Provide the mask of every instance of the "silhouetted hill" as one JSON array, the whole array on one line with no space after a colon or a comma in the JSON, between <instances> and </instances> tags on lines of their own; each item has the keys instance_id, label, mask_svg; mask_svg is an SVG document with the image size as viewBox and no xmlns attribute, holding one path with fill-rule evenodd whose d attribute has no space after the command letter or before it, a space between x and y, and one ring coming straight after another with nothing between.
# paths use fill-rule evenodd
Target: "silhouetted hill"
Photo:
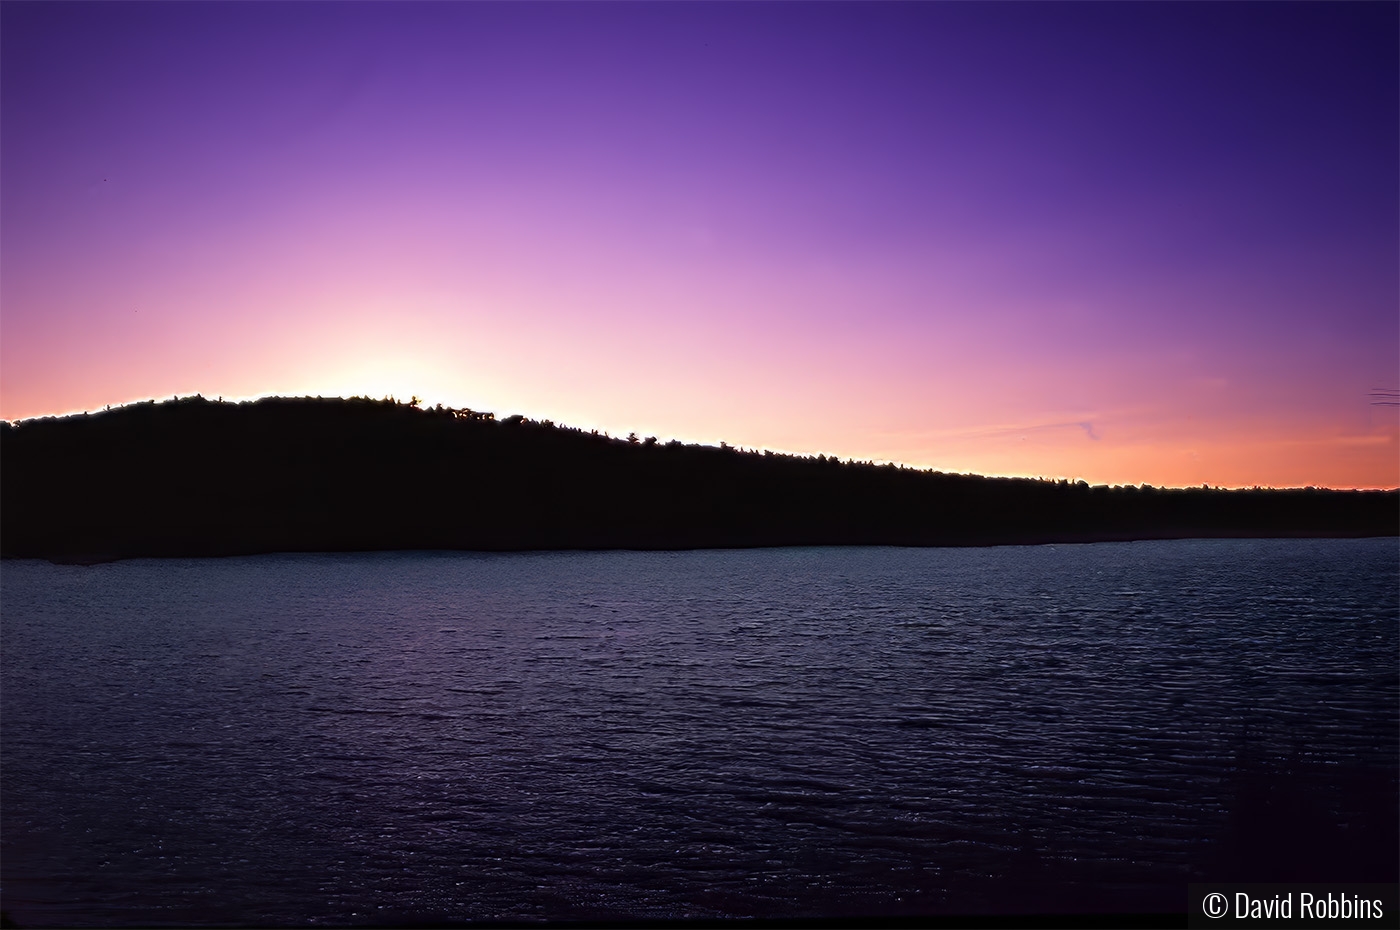
<instances>
[{"instance_id":1,"label":"silhouetted hill","mask_svg":"<svg viewBox=\"0 0 1400 930\"><path fill-rule=\"evenodd\" d=\"M198 556L283 551L414 549L478 550L738 547L796 545L968 545L1193 537L1362 536L1400 533L1400 496L1395 492L1112 488L1030 479L994 479L704 446L622 440L518 417L497 421L489 414L361 399L271 399L239 404L189 399L132 405L102 413L0 424L0 556L73 560L144 556Z\"/></svg>"}]
</instances>

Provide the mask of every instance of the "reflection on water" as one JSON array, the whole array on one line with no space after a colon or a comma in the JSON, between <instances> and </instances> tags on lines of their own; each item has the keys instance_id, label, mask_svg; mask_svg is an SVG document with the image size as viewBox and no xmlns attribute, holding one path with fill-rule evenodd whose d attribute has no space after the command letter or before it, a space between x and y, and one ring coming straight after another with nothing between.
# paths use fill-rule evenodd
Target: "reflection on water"
<instances>
[{"instance_id":1,"label":"reflection on water","mask_svg":"<svg viewBox=\"0 0 1400 930\"><path fill-rule=\"evenodd\" d=\"M1343 541L1186 541L958 550L818 549L636 553L283 555L217 560L143 560L90 567L3 563L3 875L6 909L22 924L374 923L481 919L880 915L988 911L1184 911L1186 882L1208 879L1391 881L1397 869L1397 541Z\"/></svg>"}]
</instances>

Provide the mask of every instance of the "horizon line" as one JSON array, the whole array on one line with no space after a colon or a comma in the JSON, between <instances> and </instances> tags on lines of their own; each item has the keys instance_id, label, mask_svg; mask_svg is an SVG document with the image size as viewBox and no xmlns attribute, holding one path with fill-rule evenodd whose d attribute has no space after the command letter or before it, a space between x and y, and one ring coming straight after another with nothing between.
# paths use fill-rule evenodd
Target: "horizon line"
<instances>
[{"instance_id":1,"label":"horizon line","mask_svg":"<svg viewBox=\"0 0 1400 930\"><path fill-rule=\"evenodd\" d=\"M699 440L688 441L674 436L668 442L747 454L769 454L811 459L821 457L841 463L879 467L893 466L905 470L935 474L981 478L1037 481L1055 483L1081 484L1093 488L1134 488L1159 490L1300 491L1315 490L1400 492L1400 487L1367 486L1335 487L1310 485L1289 487L1275 487L1271 485L1249 485L1231 486L1203 484L1172 486L1147 484L1091 484L1079 476L1027 475L948 471L932 466L921 466L893 460L842 458L824 453L739 446L721 440L714 444ZM77 410L12 419L0 418L0 422L12 427L31 421L56 420L91 416L139 405L162 405L195 399L210 403L238 405L255 403L266 400L307 400L340 401L362 400L378 403L388 403L424 412L439 408L456 412L465 410L488 414L496 423L515 416L536 424L548 423L557 428L588 434L590 429L557 422L549 418L538 418L519 413L496 419L494 411L479 411L469 407L452 407L439 402L431 405L414 393L407 401L390 394L378 398L367 395L346 396L265 394L209 398L197 391L184 395L174 394L168 399L147 398L105 405L101 410ZM614 436L605 430L592 429L591 434L627 443L627 436ZM664 444L659 437L652 436L659 444Z\"/></svg>"}]
</instances>

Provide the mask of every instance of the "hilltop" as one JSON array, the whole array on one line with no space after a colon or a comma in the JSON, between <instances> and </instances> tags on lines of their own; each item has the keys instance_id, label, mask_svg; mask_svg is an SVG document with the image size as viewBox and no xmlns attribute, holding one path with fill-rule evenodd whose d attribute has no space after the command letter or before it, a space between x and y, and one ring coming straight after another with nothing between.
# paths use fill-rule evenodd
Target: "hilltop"
<instances>
[{"instance_id":1,"label":"hilltop","mask_svg":"<svg viewBox=\"0 0 1400 930\"><path fill-rule=\"evenodd\" d=\"M194 398L131 405L95 414L0 423L0 555L81 561L140 556L210 556L280 551L609 549L667 549L804 545L977 545L1200 537L1378 536L1400 534L1400 492L1384 491L1156 489L946 474L894 466L609 436L515 416L499 420L489 413L366 399L274 398L233 404Z\"/></svg>"}]
</instances>

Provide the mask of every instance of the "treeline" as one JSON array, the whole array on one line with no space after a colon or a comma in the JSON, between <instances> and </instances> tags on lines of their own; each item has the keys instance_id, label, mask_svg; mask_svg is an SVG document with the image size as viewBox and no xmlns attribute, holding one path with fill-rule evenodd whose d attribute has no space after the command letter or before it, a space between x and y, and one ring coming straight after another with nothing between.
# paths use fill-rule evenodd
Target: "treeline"
<instances>
[{"instance_id":1,"label":"treeline","mask_svg":"<svg viewBox=\"0 0 1400 930\"><path fill-rule=\"evenodd\" d=\"M72 560L149 556L205 556L281 551L420 549L479 550L738 547L798 545L972 545L1194 537L1376 536L1400 534L1400 498L1395 491L1153 489L955 475L884 465L609 436L515 416L498 421L490 413L367 399L274 398L234 404L194 397L80 415L0 424L0 556Z\"/></svg>"}]
</instances>

